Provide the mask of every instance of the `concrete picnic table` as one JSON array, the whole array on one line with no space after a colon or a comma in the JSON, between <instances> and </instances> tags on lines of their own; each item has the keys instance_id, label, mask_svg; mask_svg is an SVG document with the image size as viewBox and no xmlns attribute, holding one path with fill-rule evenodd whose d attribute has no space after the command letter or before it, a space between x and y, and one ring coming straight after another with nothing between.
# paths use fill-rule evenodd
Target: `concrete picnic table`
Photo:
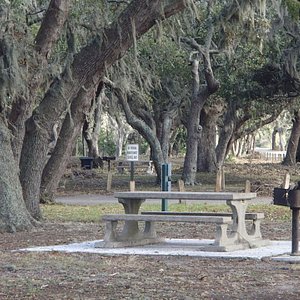
<instances>
[{"instance_id":1,"label":"concrete picnic table","mask_svg":"<svg viewBox=\"0 0 300 300\"><path fill-rule=\"evenodd\" d=\"M174 200L178 199L195 201L204 200L208 203L214 203L214 201L223 201L231 208L232 214L232 222L229 233L227 233L227 225L221 228L217 234L219 241L221 236L222 243L230 245L235 249L258 247L268 244L268 241L262 239L260 228L260 222L263 217L263 213L257 214L253 214L253 226L249 233L248 232L246 226L246 212L249 202L256 197L256 193L243 193L221 192L173 192L151 191L136 191L134 192L118 192L114 193L114 197L123 205L125 213L127 216L121 217L125 222L122 234L122 239L131 238L139 232L138 223L141 219L141 217L135 216L140 213L141 204L148 199L165 199ZM154 216L149 216L149 221L163 221L163 216L156 220ZM172 222L173 219L165 217L166 221ZM206 219L203 218L203 222L206 220L214 221L208 218ZM211 218L216 217L211 214ZM199 216L200 223L202 219ZM218 216L218 212L214 215ZM132 215L132 219L131 221L130 215ZM197 222L195 217L195 222Z\"/></svg>"}]
</instances>

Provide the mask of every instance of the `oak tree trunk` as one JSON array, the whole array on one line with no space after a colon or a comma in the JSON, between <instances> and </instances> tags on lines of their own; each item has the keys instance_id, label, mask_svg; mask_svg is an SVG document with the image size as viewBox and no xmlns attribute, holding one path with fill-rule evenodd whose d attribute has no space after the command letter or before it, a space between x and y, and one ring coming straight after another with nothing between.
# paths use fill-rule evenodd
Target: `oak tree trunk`
<instances>
[{"instance_id":1,"label":"oak tree trunk","mask_svg":"<svg viewBox=\"0 0 300 300\"><path fill-rule=\"evenodd\" d=\"M19 169L13 154L11 147L11 135L6 123L4 121L2 116L0 116L0 143L1 147L0 156L0 226L0 232L12 232L28 230L32 228L36 224L28 212L25 205L22 194L22 190L18 175L18 171Z\"/></svg>"},{"instance_id":2,"label":"oak tree trunk","mask_svg":"<svg viewBox=\"0 0 300 300\"><path fill-rule=\"evenodd\" d=\"M55 147L43 171L41 185L41 194L40 198L42 203L54 202L54 197L60 181L64 173L77 139L81 132L82 125L88 114L89 116L89 111L91 103L91 99L95 97L93 89L83 97L77 97L72 103L70 110L65 119L60 130L60 134Z\"/></svg>"},{"instance_id":3,"label":"oak tree trunk","mask_svg":"<svg viewBox=\"0 0 300 300\"><path fill-rule=\"evenodd\" d=\"M296 164L296 157L297 151L300 135L300 110L294 112L293 126L292 129L287 148L286 156L284 159L283 164L286 165L291 165L291 166Z\"/></svg>"},{"instance_id":4,"label":"oak tree trunk","mask_svg":"<svg viewBox=\"0 0 300 300\"><path fill-rule=\"evenodd\" d=\"M219 115L209 114L207 109L202 109L201 113L200 124L202 128L202 133L198 142L198 151L197 156L198 154L197 165L197 171L204 172L213 172L217 169L216 162L216 155L215 151L216 145L216 122Z\"/></svg>"},{"instance_id":5,"label":"oak tree trunk","mask_svg":"<svg viewBox=\"0 0 300 300\"><path fill-rule=\"evenodd\" d=\"M189 185L194 185L196 181L197 161L197 156L198 142L200 138L202 131L200 124L200 113L204 103L208 96L204 94L199 97L197 101L192 101L190 110L188 123L187 130L187 134L186 153L184 163L183 172L184 180L185 184Z\"/></svg>"},{"instance_id":6,"label":"oak tree trunk","mask_svg":"<svg viewBox=\"0 0 300 300\"><path fill-rule=\"evenodd\" d=\"M89 115L87 115L83 128L83 134L88 146L88 155L89 157L98 158L99 156L99 147L98 147L101 124L102 106L103 99L105 95L104 93L104 89L102 88L103 84L101 84L101 87L99 87L96 97L92 103L92 106L91 111Z\"/></svg>"}]
</instances>

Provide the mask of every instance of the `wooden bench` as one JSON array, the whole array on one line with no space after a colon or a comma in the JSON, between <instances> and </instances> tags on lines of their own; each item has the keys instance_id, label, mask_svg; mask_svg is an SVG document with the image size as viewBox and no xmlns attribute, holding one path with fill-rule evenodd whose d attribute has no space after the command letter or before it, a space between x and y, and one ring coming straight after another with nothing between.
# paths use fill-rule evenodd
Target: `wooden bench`
<instances>
[{"instance_id":1,"label":"wooden bench","mask_svg":"<svg viewBox=\"0 0 300 300\"><path fill-rule=\"evenodd\" d=\"M232 247L231 237L229 237L227 233L228 225L232 224L232 218L229 216L208 216L190 215L144 214L117 214L113 215L104 215L101 220L106 223L105 234L103 242L98 242L94 247L119 247L138 246L148 244L155 244L164 241L164 239L157 236L155 225L156 222L183 222L211 224L216 224L216 234L214 243L206 247L205 250L222 251L229 251ZM143 230L132 230L132 227L128 227L124 230L120 232L117 231L117 226L119 221L132 222L138 222L143 221L145 225ZM235 244L233 249L236 249Z\"/></svg>"}]
</instances>

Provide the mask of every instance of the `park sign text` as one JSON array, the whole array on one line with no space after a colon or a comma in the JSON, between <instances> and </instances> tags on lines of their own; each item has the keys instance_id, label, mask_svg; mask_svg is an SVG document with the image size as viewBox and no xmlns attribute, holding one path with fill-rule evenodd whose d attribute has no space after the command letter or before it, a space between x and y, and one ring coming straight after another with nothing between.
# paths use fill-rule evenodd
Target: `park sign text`
<instances>
[{"instance_id":1,"label":"park sign text","mask_svg":"<svg viewBox=\"0 0 300 300\"><path fill-rule=\"evenodd\" d=\"M137 144L128 144L126 150L126 160L131 161L138 161L139 159L139 145Z\"/></svg>"}]
</instances>

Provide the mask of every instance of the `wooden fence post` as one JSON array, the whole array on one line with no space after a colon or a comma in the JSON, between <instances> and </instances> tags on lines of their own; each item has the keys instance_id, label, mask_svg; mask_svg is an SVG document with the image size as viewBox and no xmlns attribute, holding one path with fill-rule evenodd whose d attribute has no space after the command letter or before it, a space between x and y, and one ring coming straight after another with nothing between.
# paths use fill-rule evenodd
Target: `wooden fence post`
<instances>
[{"instance_id":1,"label":"wooden fence post","mask_svg":"<svg viewBox=\"0 0 300 300\"><path fill-rule=\"evenodd\" d=\"M251 191L251 184L249 180L246 180L245 185L245 193L250 193Z\"/></svg>"},{"instance_id":2,"label":"wooden fence post","mask_svg":"<svg viewBox=\"0 0 300 300\"><path fill-rule=\"evenodd\" d=\"M135 190L135 181L130 181L130 192L134 192Z\"/></svg>"},{"instance_id":3,"label":"wooden fence post","mask_svg":"<svg viewBox=\"0 0 300 300\"><path fill-rule=\"evenodd\" d=\"M178 181L178 186L179 192L185 192L184 181L180 179ZM179 199L179 203L182 203L182 201L183 200Z\"/></svg>"},{"instance_id":4,"label":"wooden fence post","mask_svg":"<svg viewBox=\"0 0 300 300\"><path fill-rule=\"evenodd\" d=\"M221 167L217 169L216 179L216 183L215 190L216 192L220 192L225 190L225 170L224 166Z\"/></svg>"},{"instance_id":5,"label":"wooden fence post","mask_svg":"<svg viewBox=\"0 0 300 300\"><path fill-rule=\"evenodd\" d=\"M290 174L288 172L285 174L284 181L282 186L284 189L288 189L290 185Z\"/></svg>"},{"instance_id":6,"label":"wooden fence post","mask_svg":"<svg viewBox=\"0 0 300 300\"><path fill-rule=\"evenodd\" d=\"M111 191L112 183L112 173L110 170L107 175L107 189L106 187L107 192L110 192Z\"/></svg>"}]
</instances>

